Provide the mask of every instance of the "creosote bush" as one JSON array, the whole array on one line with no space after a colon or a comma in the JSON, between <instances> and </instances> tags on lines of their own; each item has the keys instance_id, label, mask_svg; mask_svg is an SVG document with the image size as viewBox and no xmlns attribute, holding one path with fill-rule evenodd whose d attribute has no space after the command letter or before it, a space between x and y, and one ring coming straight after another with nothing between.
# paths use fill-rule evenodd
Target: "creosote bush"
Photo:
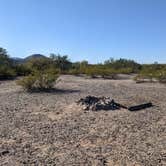
<instances>
[{"instance_id":1,"label":"creosote bush","mask_svg":"<svg viewBox=\"0 0 166 166\"><path fill-rule=\"evenodd\" d=\"M149 80L151 82L157 81L161 83L166 83L166 66L164 65L156 64L152 64L154 65L143 65L143 67L142 69L139 73L134 79L135 81L139 83L144 82L146 81L144 80Z\"/></svg>"},{"instance_id":2,"label":"creosote bush","mask_svg":"<svg viewBox=\"0 0 166 166\"><path fill-rule=\"evenodd\" d=\"M99 77L98 76L107 79L105 78L109 79L107 78L112 79L116 79L118 73L113 69L104 68L102 67L93 66L86 68L85 73L87 75L93 78Z\"/></svg>"},{"instance_id":3,"label":"creosote bush","mask_svg":"<svg viewBox=\"0 0 166 166\"><path fill-rule=\"evenodd\" d=\"M22 79L17 81L17 84L23 87L25 90L30 91L39 91L37 90L42 91L51 90L54 86L56 80L57 80L58 77L59 76L51 73L44 72L46 73L37 72L32 75L27 76L23 78Z\"/></svg>"},{"instance_id":4,"label":"creosote bush","mask_svg":"<svg viewBox=\"0 0 166 166\"><path fill-rule=\"evenodd\" d=\"M162 71L159 73L157 78L160 83L166 83L166 70L164 71Z\"/></svg>"},{"instance_id":5,"label":"creosote bush","mask_svg":"<svg viewBox=\"0 0 166 166\"><path fill-rule=\"evenodd\" d=\"M0 66L0 80L3 79L1 80L6 79L10 79L15 77L16 76L16 72L11 68L7 66L3 67L5 66Z\"/></svg>"},{"instance_id":6,"label":"creosote bush","mask_svg":"<svg viewBox=\"0 0 166 166\"><path fill-rule=\"evenodd\" d=\"M13 68L13 63L11 59L10 59L8 54L6 50L7 49L4 49L0 47L0 80L3 79L1 80L6 79L10 79L15 77L16 75L16 73L14 69Z\"/></svg>"}]
</instances>

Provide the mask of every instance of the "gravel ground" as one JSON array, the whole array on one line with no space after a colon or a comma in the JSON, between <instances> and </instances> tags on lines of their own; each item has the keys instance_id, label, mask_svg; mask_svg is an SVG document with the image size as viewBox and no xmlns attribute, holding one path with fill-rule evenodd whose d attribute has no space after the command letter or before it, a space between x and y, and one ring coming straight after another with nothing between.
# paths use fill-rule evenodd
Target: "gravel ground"
<instances>
[{"instance_id":1,"label":"gravel ground","mask_svg":"<svg viewBox=\"0 0 166 166\"><path fill-rule=\"evenodd\" d=\"M130 80L115 80L87 79L82 77L66 76L61 76L56 86L57 90L49 93L29 93L23 92L21 88L16 85L14 81L4 81L0 82L0 165L16 166L29 165L37 166L39 165L76 166L161 166L166 165L166 86L156 83L137 84ZM84 111L74 102L87 95L92 95L110 97L114 98L116 102L119 102L128 106L138 104L144 102L152 101L155 106L144 110L133 112L123 109L112 111L100 111L96 112L90 111Z\"/></svg>"}]
</instances>

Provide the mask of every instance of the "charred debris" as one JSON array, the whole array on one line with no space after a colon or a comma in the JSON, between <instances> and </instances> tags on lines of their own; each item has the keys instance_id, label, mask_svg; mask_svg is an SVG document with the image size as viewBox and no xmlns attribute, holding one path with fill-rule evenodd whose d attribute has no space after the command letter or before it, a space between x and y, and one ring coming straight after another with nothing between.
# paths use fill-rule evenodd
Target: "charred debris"
<instances>
[{"instance_id":1,"label":"charred debris","mask_svg":"<svg viewBox=\"0 0 166 166\"><path fill-rule=\"evenodd\" d=\"M112 99L109 97L103 97L89 96L84 97L86 98L81 98L81 99L77 101L77 104L83 107L84 110L91 111L108 110L115 110L122 109L120 108L126 109L130 111L136 111L148 108L153 106L154 105L150 102L128 107L114 101L114 99Z\"/></svg>"}]
</instances>

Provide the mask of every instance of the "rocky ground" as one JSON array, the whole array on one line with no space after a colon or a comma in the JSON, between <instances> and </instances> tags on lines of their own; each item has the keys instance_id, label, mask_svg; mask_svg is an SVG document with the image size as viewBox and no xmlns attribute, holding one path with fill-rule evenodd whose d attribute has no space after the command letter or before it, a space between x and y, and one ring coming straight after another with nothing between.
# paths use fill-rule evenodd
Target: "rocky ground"
<instances>
[{"instance_id":1,"label":"rocky ground","mask_svg":"<svg viewBox=\"0 0 166 166\"><path fill-rule=\"evenodd\" d=\"M0 165L5 166L39 165L76 166L153 166L161 166L166 165L166 86L158 83L151 83L137 84L133 81L128 79L122 80L87 79L82 77L66 76L61 76L55 90L49 93L26 93L20 87L16 85L14 81L4 81L0 82ZM84 111L74 102L88 95L111 97L117 102L124 104L128 106L150 101L156 106L144 110L133 112L123 109L112 111Z\"/></svg>"}]
</instances>

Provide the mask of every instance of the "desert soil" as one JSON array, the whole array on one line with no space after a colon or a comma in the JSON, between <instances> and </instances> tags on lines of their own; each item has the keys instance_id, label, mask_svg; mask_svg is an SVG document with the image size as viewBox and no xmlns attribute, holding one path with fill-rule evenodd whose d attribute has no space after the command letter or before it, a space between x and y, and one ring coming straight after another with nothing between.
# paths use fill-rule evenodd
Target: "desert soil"
<instances>
[{"instance_id":1,"label":"desert soil","mask_svg":"<svg viewBox=\"0 0 166 166\"><path fill-rule=\"evenodd\" d=\"M166 86L158 83L151 83L137 84L130 79L120 80L87 79L87 78L71 76L61 76L56 86L57 90L47 93L28 93L23 91L20 87L15 84L15 81L0 81L0 165L5 166L39 165L76 166L154 166L161 166L166 165ZM117 102L124 104L128 106L150 101L155 105L150 108L139 111L133 112L123 109L112 111L85 111L74 102L88 95L111 97Z\"/></svg>"}]
</instances>

